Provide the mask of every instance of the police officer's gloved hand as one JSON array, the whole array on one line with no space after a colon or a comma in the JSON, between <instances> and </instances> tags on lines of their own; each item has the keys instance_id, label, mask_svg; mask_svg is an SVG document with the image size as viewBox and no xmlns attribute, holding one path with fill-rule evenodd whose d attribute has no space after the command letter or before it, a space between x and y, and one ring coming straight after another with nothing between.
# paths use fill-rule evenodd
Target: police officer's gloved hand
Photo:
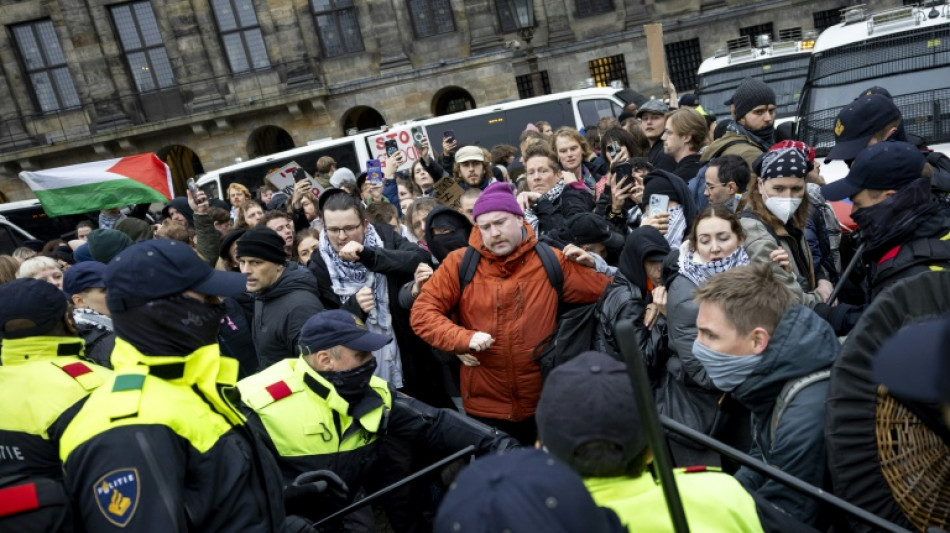
<instances>
[{"instance_id":1,"label":"police officer's gloved hand","mask_svg":"<svg viewBox=\"0 0 950 533\"><path fill-rule=\"evenodd\" d=\"M304 473L298 476L291 485L285 487L283 495L286 514L300 516L312 521L317 521L340 509L348 503L349 490L345 482L333 472L328 470L319 470Z\"/></svg>"}]
</instances>

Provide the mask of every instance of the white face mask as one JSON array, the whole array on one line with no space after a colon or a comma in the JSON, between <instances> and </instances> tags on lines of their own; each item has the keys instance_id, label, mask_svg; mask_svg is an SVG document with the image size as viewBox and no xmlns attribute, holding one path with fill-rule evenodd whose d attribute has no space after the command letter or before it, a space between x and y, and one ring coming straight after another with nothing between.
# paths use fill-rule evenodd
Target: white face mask
<instances>
[{"instance_id":1,"label":"white face mask","mask_svg":"<svg viewBox=\"0 0 950 533\"><path fill-rule=\"evenodd\" d=\"M784 224L788 222L791 217L796 211L802 202L802 198L775 198L769 197L765 191L764 183L762 186L761 192L765 200L765 206L770 212Z\"/></svg>"}]
</instances>

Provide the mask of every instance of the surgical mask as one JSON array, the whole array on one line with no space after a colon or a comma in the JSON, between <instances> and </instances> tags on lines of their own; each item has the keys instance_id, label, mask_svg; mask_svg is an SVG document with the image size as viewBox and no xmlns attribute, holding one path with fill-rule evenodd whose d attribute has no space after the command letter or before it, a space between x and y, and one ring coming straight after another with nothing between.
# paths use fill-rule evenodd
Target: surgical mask
<instances>
[{"instance_id":1,"label":"surgical mask","mask_svg":"<svg viewBox=\"0 0 950 533\"><path fill-rule=\"evenodd\" d=\"M695 340L693 344L692 353L703 365L714 385L719 389L726 392L731 392L745 381L763 359L762 355L735 356L715 351Z\"/></svg>"},{"instance_id":2,"label":"surgical mask","mask_svg":"<svg viewBox=\"0 0 950 533\"><path fill-rule=\"evenodd\" d=\"M777 198L769 197L765 192L765 188L763 183L762 188L762 194L765 199L765 206L770 212L785 225L802 203L802 198Z\"/></svg>"},{"instance_id":3,"label":"surgical mask","mask_svg":"<svg viewBox=\"0 0 950 533\"><path fill-rule=\"evenodd\" d=\"M377 367L375 356L362 365L353 369L341 371L325 371L318 373L333 385L337 393L352 406L359 402L364 396L369 387L370 381Z\"/></svg>"}]
</instances>

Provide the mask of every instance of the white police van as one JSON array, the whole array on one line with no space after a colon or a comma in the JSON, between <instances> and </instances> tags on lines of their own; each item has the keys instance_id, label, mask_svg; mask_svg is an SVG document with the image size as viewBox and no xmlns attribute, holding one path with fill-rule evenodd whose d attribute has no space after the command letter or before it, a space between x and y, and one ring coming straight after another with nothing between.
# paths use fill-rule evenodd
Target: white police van
<instances>
[{"instance_id":1,"label":"white police van","mask_svg":"<svg viewBox=\"0 0 950 533\"><path fill-rule=\"evenodd\" d=\"M364 132L341 138L316 141L304 146L228 166L207 173L197 180L198 184L209 196L223 198L229 185L234 182L241 183L253 191L262 184L267 173L293 162L312 175L319 157L330 156L336 161L338 167L346 167L358 174L365 171L367 160L376 158L385 159L385 140L396 140L399 149L405 157L407 166L419 157L413 133L421 131L435 151L441 152L442 137L447 132L453 132L459 146L477 144L488 149L497 144L517 145L519 136L527 124L544 120L550 122L555 129L565 125L580 129L588 125L595 125L600 118L606 116L618 117L626 103L615 95L620 91L614 88L590 88L502 103L443 116L403 122L384 129Z\"/></svg>"}]
</instances>

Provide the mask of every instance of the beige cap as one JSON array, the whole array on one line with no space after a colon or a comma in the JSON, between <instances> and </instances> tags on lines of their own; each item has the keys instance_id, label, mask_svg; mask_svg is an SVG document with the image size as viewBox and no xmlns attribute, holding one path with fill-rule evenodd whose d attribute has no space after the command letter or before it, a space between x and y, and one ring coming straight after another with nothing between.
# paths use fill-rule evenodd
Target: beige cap
<instances>
[{"instance_id":1,"label":"beige cap","mask_svg":"<svg viewBox=\"0 0 950 533\"><path fill-rule=\"evenodd\" d=\"M458 163L469 161L477 161L486 162L483 150L477 146L465 146L458 150L454 160Z\"/></svg>"}]
</instances>

